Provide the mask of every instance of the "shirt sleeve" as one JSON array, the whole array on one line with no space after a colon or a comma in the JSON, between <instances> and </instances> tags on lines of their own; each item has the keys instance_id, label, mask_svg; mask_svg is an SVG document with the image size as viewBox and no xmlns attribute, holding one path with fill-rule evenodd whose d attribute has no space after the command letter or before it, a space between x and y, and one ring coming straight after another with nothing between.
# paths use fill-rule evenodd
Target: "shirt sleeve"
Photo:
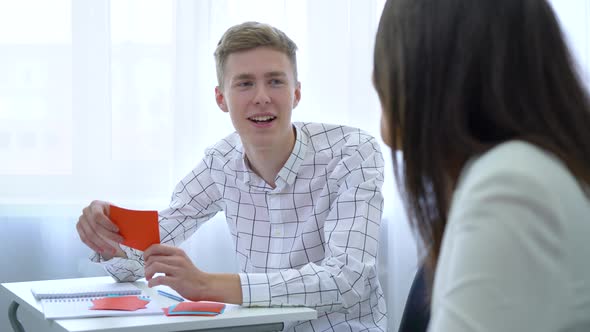
<instances>
[{"instance_id":1,"label":"shirt sleeve","mask_svg":"<svg viewBox=\"0 0 590 332\"><path fill-rule=\"evenodd\" d=\"M481 166L480 172L468 175L455 197L443 241L434 283L431 321L428 331L473 331L477 332L498 331L559 331L560 318L564 316L567 280L567 270L563 264L567 259L563 238L565 228L559 211L559 199L549 185L543 183L543 176L531 169L529 173L506 170L485 171Z\"/></svg>"},{"instance_id":2,"label":"shirt sleeve","mask_svg":"<svg viewBox=\"0 0 590 332\"><path fill-rule=\"evenodd\" d=\"M381 189L383 181L383 158L377 142L372 138L364 143L348 156L342 159L329 178L330 195L334 196L322 230L326 258L319 264L309 263L297 269L289 269L274 273L240 273L243 297L243 306L305 306L314 308L319 311L330 312L338 311L345 313L355 309L362 301L368 301L371 294L378 286L376 267L376 259L383 203Z\"/></svg>"},{"instance_id":3,"label":"shirt sleeve","mask_svg":"<svg viewBox=\"0 0 590 332\"><path fill-rule=\"evenodd\" d=\"M212 158L206 158L189 174L178 183L172 195L169 207L159 213L160 243L177 246L190 237L203 223L211 218L222 209L220 202L221 196L211 176L211 168ZM143 252L121 245L121 247L126 254L128 258L120 258L116 257L106 261L97 253L93 253L90 257L92 261L102 264L107 272L117 281L134 281L144 277L144 267Z\"/></svg>"}]
</instances>

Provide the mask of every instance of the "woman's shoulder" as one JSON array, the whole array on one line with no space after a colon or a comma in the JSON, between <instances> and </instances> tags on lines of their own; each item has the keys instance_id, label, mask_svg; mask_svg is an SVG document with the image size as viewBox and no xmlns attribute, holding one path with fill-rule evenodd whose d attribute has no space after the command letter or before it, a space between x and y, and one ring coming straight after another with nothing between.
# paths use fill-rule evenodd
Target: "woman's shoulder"
<instances>
[{"instance_id":1,"label":"woman's shoulder","mask_svg":"<svg viewBox=\"0 0 590 332\"><path fill-rule=\"evenodd\" d=\"M564 224L572 224L570 220L583 220L590 212L590 199L580 185L580 181L572 174L564 162L552 153L533 144L522 141L509 141L498 146L479 156L474 158L468 162L461 173L453 198L453 203L460 211L469 208L480 208L494 202L502 202L502 206L515 208L529 207L538 212L543 211L545 216L552 216L550 222ZM590 227L582 226L589 231Z\"/></svg>"},{"instance_id":2,"label":"woman's shoulder","mask_svg":"<svg viewBox=\"0 0 590 332\"><path fill-rule=\"evenodd\" d=\"M538 186L551 190L558 188L571 187L579 187L578 183L573 175L569 170L564 162L552 153L542 148L527 142L518 140L514 140L500 144L483 154L474 158L468 162L461 173L460 184L466 185L486 179L493 178L514 179L516 183L520 182L533 183Z\"/></svg>"},{"instance_id":3,"label":"woman's shoulder","mask_svg":"<svg viewBox=\"0 0 590 332\"><path fill-rule=\"evenodd\" d=\"M515 171L530 171L534 169L557 168L564 168L564 163L550 152L526 141L512 140L498 145L480 156L474 158L473 165L477 170L486 169L511 169Z\"/></svg>"},{"instance_id":4,"label":"woman's shoulder","mask_svg":"<svg viewBox=\"0 0 590 332\"><path fill-rule=\"evenodd\" d=\"M506 142L469 161L465 166L462 171L453 196L453 204L460 210L470 207L485 205L493 201L502 201L506 206L535 207L536 211L545 210L547 216L552 213L554 221L574 218L579 220L584 215L590 212L590 199L580 185L580 181L571 173L564 161L549 151L527 142L514 140Z\"/></svg>"}]
</instances>

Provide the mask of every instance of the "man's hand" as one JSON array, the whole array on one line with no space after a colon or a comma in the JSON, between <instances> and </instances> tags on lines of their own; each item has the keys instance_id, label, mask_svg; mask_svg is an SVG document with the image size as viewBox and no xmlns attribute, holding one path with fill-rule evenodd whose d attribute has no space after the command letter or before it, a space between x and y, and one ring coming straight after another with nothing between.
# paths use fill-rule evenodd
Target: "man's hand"
<instances>
[{"instance_id":1,"label":"man's hand","mask_svg":"<svg viewBox=\"0 0 590 332\"><path fill-rule=\"evenodd\" d=\"M182 249L170 246L158 244L153 244L144 252L145 268L145 275L149 287L160 285L165 285L170 287L184 297L192 301L206 300L237 304L242 304L242 294L240 280L238 274L214 274L206 273L198 269ZM153 276L157 273L164 273L164 276Z\"/></svg>"},{"instance_id":2,"label":"man's hand","mask_svg":"<svg viewBox=\"0 0 590 332\"><path fill-rule=\"evenodd\" d=\"M124 257L126 256L117 243L123 242L123 238L118 232L117 226L108 218L110 206L109 203L100 201L93 201L90 205L83 209L83 213L79 218L76 228L80 238L88 247L102 255L104 259L109 259L115 256Z\"/></svg>"}]
</instances>

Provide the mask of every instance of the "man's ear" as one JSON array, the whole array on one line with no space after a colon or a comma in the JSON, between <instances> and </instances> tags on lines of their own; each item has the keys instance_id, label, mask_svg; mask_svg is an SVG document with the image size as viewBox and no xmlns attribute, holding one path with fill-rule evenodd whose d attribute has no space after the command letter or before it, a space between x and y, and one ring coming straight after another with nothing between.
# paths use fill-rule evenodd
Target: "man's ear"
<instances>
[{"instance_id":1,"label":"man's ear","mask_svg":"<svg viewBox=\"0 0 590 332\"><path fill-rule=\"evenodd\" d=\"M293 108L296 108L301 98L301 83L297 81L295 89L294 94Z\"/></svg>"},{"instance_id":2,"label":"man's ear","mask_svg":"<svg viewBox=\"0 0 590 332\"><path fill-rule=\"evenodd\" d=\"M222 89L218 86L216 86L215 89L215 96L216 102L219 108L224 112L228 112L228 110L224 94L223 95Z\"/></svg>"}]
</instances>

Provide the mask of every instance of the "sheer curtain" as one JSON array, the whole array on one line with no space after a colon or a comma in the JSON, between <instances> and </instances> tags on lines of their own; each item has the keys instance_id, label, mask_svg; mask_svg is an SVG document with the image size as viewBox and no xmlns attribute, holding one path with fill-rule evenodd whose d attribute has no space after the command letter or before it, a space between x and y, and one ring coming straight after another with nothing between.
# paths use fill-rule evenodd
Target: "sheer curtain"
<instances>
[{"instance_id":1,"label":"sheer curtain","mask_svg":"<svg viewBox=\"0 0 590 332\"><path fill-rule=\"evenodd\" d=\"M378 137L379 104L370 82L374 36L384 0L325 0L321 1L283 0L177 0L57 1L27 0L0 4L0 207L0 215L16 215L77 214L90 200L99 198L138 208L160 208L165 205L174 186L200 159L205 148L233 130L229 116L218 109L214 101L215 74L213 52L222 33L230 26L248 20L267 22L285 31L299 46L298 59L303 98L293 115L294 121L315 121L348 124L366 129Z\"/></svg>"},{"instance_id":2,"label":"sheer curtain","mask_svg":"<svg viewBox=\"0 0 590 332\"><path fill-rule=\"evenodd\" d=\"M569 44L570 50L573 54L578 67L579 73L587 88L590 92L590 0L570 0L566 1L560 0L549 0L558 18L563 31Z\"/></svg>"}]
</instances>

